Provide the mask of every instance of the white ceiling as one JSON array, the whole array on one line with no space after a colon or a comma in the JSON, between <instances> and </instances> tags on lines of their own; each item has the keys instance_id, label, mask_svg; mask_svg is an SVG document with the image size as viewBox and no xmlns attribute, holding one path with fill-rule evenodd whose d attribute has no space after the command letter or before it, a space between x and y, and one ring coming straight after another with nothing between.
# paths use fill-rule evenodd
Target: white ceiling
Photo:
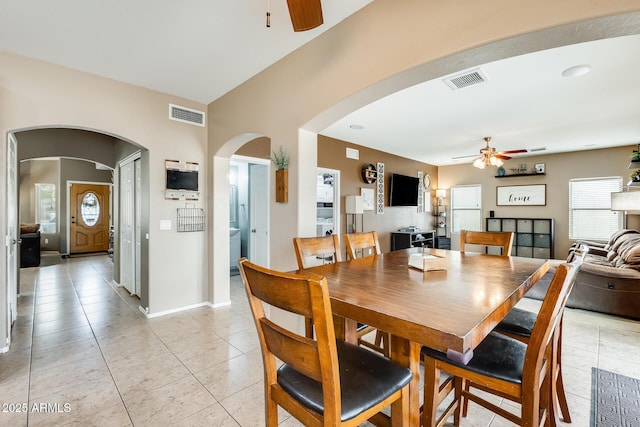
<instances>
[{"instance_id":1,"label":"white ceiling","mask_svg":"<svg viewBox=\"0 0 640 427\"><path fill-rule=\"evenodd\" d=\"M321 132L325 135L432 164L443 165L473 162L473 156L457 160L452 158L477 154L484 145L483 137L492 136L491 145L501 150L546 148L542 151L517 156L595 149L640 143L640 80L637 73L640 68L640 34L584 43L543 51L486 64L480 67L488 78L487 82L453 91L439 78L403 90L353 112ZM572 78L563 77L562 72L569 67L588 63L592 69L588 74ZM351 125L364 126L361 130L351 129Z\"/></svg>"},{"instance_id":2,"label":"white ceiling","mask_svg":"<svg viewBox=\"0 0 640 427\"><path fill-rule=\"evenodd\" d=\"M208 104L368 4L373 0L322 0L324 24L310 31L294 33L285 0L199 0L179 1L157 0L64 0L60 1L0 0L0 50L38 59ZM271 28L266 27L267 4L271 13Z\"/></svg>"},{"instance_id":3,"label":"white ceiling","mask_svg":"<svg viewBox=\"0 0 640 427\"><path fill-rule=\"evenodd\" d=\"M636 144L640 142L640 80L636 77L640 66L640 36L627 36L549 50L487 64L481 67L489 80L485 83L454 91L438 79L418 85L389 96L350 114L321 132L325 135L432 164L441 165L472 162L473 156L455 162L452 157L474 155L484 146L483 137L493 136L492 145L499 150L545 148L547 153ZM285 0L194 0L187 2L141 0L135 1L64 0L60 2L0 0L0 49L208 104L366 5L373 0L322 0L325 24L311 31L296 33L292 30ZM572 79L561 77L562 70L577 64L590 64L591 73ZM272 28L265 27L265 14L269 2ZM360 130L350 129L351 124L365 126Z\"/></svg>"}]
</instances>

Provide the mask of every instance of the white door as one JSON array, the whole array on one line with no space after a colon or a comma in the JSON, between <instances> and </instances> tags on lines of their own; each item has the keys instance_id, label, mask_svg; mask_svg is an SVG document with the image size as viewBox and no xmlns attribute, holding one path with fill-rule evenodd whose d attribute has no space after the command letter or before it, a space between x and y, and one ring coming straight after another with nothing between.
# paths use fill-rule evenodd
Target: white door
<instances>
[{"instance_id":1,"label":"white door","mask_svg":"<svg viewBox=\"0 0 640 427\"><path fill-rule=\"evenodd\" d=\"M135 220L135 231L134 235L135 239L135 279L132 293L138 295L140 294L141 275L141 254L142 230L141 226L142 222L141 215L141 175L142 177L141 168L142 160L138 158L134 162L134 177L135 181L134 206L135 211L134 216Z\"/></svg>"},{"instance_id":2,"label":"white door","mask_svg":"<svg viewBox=\"0 0 640 427\"><path fill-rule=\"evenodd\" d=\"M268 198L269 192L268 176L269 166L258 164L249 164L249 202L250 206L249 210L250 214L249 223L249 244L248 257L251 262L262 266L269 267L269 237L268 233L269 219L269 202Z\"/></svg>"},{"instance_id":3,"label":"white door","mask_svg":"<svg viewBox=\"0 0 640 427\"><path fill-rule=\"evenodd\" d=\"M17 295L19 291L18 282L18 255L17 251L19 235L18 234L18 221L17 214L18 208L17 193L18 189L17 182L17 143L13 135L9 133L8 138L7 169L7 234L6 238L7 246L7 281L7 337L11 338L11 326L17 317Z\"/></svg>"},{"instance_id":4,"label":"white door","mask_svg":"<svg viewBox=\"0 0 640 427\"><path fill-rule=\"evenodd\" d=\"M135 285L135 178L135 173L134 162L130 162L120 165L120 213L119 217L120 223L120 274L121 284L132 294L136 292Z\"/></svg>"}]
</instances>

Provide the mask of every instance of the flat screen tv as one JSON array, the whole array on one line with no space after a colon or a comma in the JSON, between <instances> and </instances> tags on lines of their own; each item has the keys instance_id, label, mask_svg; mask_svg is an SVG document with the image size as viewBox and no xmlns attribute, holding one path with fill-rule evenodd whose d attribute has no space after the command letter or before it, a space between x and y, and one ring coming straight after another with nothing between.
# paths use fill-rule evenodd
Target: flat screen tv
<instances>
[{"instance_id":1,"label":"flat screen tv","mask_svg":"<svg viewBox=\"0 0 640 427\"><path fill-rule=\"evenodd\" d=\"M175 190L198 191L198 171L183 171L170 169L166 169L166 189Z\"/></svg>"},{"instance_id":2,"label":"flat screen tv","mask_svg":"<svg viewBox=\"0 0 640 427\"><path fill-rule=\"evenodd\" d=\"M417 206L418 202L419 178L398 174L392 174L390 180L389 205L392 206Z\"/></svg>"}]
</instances>

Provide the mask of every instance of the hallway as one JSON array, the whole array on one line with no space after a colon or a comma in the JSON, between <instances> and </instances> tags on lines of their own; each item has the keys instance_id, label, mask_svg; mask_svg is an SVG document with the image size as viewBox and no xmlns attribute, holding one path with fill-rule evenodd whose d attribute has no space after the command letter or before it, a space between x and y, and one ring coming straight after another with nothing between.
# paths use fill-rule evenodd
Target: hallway
<instances>
[{"instance_id":1,"label":"hallway","mask_svg":"<svg viewBox=\"0 0 640 427\"><path fill-rule=\"evenodd\" d=\"M137 298L112 285L112 262L106 255L62 260L59 264L21 270L19 317L14 329L11 351L0 355L0 426L58 426L62 425L101 426L255 426L264 425L263 404L262 365L258 341L239 275L231 278L232 306L214 309L203 307L148 320L139 312ZM636 378L640 376L640 322L576 310L566 309L563 366L574 427L589 426L591 387L591 368L596 367ZM461 426L507 426L512 424L472 404L467 418L462 421ZM282 426L300 426L283 411L280 417ZM524 308L537 309L540 302L526 299L520 303ZM497 400L498 405L511 405Z\"/></svg>"}]
</instances>

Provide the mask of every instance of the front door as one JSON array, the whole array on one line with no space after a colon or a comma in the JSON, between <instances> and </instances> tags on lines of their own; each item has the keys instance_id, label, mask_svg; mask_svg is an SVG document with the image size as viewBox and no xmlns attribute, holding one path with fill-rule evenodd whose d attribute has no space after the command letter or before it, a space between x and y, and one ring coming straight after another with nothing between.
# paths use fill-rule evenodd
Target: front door
<instances>
[{"instance_id":1,"label":"front door","mask_svg":"<svg viewBox=\"0 0 640 427\"><path fill-rule=\"evenodd\" d=\"M110 196L110 185L72 183L70 190L70 212L71 216L70 227L70 254L107 251L109 247L109 231L110 221L109 216Z\"/></svg>"}]
</instances>

